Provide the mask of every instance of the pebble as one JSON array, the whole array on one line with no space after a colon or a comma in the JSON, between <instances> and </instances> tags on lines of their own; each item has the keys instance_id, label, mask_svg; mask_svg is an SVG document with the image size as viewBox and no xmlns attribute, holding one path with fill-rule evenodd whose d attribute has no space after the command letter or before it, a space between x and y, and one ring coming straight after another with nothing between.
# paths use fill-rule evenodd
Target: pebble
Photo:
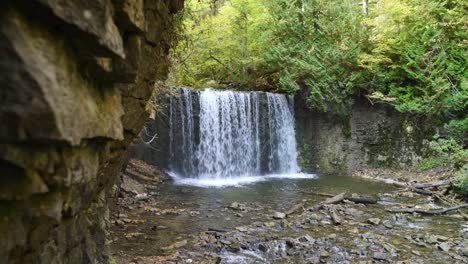
<instances>
[{"instance_id":1,"label":"pebble","mask_svg":"<svg viewBox=\"0 0 468 264\"><path fill-rule=\"evenodd\" d=\"M286 216L286 214L281 212L275 212L273 216L274 219L284 219Z\"/></svg>"},{"instance_id":2,"label":"pebble","mask_svg":"<svg viewBox=\"0 0 468 264\"><path fill-rule=\"evenodd\" d=\"M448 252L451 248L450 244L445 242L444 243L440 243L438 246L438 248L445 252Z\"/></svg>"},{"instance_id":3,"label":"pebble","mask_svg":"<svg viewBox=\"0 0 468 264\"><path fill-rule=\"evenodd\" d=\"M303 240L309 242L314 243L315 241L315 239L311 237L311 236L307 234L308 235L303 236Z\"/></svg>"},{"instance_id":4,"label":"pebble","mask_svg":"<svg viewBox=\"0 0 468 264\"><path fill-rule=\"evenodd\" d=\"M379 225L381 221L379 218L370 218L369 217L368 222L374 225Z\"/></svg>"},{"instance_id":5,"label":"pebble","mask_svg":"<svg viewBox=\"0 0 468 264\"><path fill-rule=\"evenodd\" d=\"M263 244L259 244L258 247L259 250L265 252L268 250L267 246L266 246Z\"/></svg>"},{"instance_id":6,"label":"pebble","mask_svg":"<svg viewBox=\"0 0 468 264\"><path fill-rule=\"evenodd\" d=\"M386 253L380 252L375 252L372 257L373 259L378 260L386 260L390 259L390 255Z\"/></svg>"}]
</instances>

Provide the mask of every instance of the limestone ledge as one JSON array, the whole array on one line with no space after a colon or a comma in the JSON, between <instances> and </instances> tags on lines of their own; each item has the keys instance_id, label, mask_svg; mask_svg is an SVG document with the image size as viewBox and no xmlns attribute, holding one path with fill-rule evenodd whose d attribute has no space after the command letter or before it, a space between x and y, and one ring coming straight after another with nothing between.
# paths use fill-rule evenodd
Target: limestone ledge
<instances>
[{"instance_id":1,"label":"limestone ledge","mask_svg":"<svg viewBox=\"0 0 468 264\"><path fill-rule=\"evenodd\" d=\"M127 149L147 118L145 105L152 92L155 82L166 78L168 67L168 52L174 40L175 13L183 7L183 0L16 0L7 0L0 3L0 142L0 231L2 235L0 242L0 263L106 263L105 242L108 192L118 175Z\"/></svg>"}]
</instances>

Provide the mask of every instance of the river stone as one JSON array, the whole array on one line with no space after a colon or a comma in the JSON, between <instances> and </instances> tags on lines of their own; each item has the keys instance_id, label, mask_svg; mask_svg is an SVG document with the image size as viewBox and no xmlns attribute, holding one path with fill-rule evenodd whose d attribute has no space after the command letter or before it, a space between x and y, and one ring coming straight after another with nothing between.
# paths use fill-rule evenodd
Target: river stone
<instances>
[{"instance_id":1,"label":"river stone","mask_svg":"<svg viewBox=\"0 0 468 264\"><path fill-rule=\"evenodd\" d=\"M307 234L301 238L301 241L306 242L314 243L315 241L316 240L309 235Z\"/></svg>"},{"instance_id":2,"label":"river stone","mask_svg":"<svg viewBox=\"0 0 468 264\"><path fill-rule=\"evenodd\" d=\"M381 221L379 218L370 218L369 217L368 222L374 225L379 225Z\"/></svg>"},{"instance_id":3,"label":"river stone","mask_svg":"<svg viewBox=\"0 0 468 264\"><path fill-rule=\"evenodd\" d=\"M372 257L373 259L378 260L388 260L390 259L390 255L386 253L382 252L375 252Z\"/></svg>"},{"instance_id":4,"label":"river stone","mask_svg":"<svg viewBox=\"0 0 468 264\"><path fill-rule=\"evenodd\" d=\"M435 235L435 236L438 241L445 242L449 240L449 238L444 236L439 235Z\"/></svg>"},{"instance_id":5,"label":"river stone","mask_svg":"<svg viewBox=\"0 0 468 264\"><path fill-rule=\"evenodd\" d=\"M240 232L246 232L249 230L247 228L243 226L238 226L240 227L236 227L236 230Z\"/></svg>"},{"instance_id":6,"label":"river stone","mask_svg":"<svg viewBox=\"0 0 468 264\"><path fill-rule=\"evenodd\" d=\"M425 241L427 242L425 243L434 244L438 243L438 240L436 236L434 235L428 235L430 236L426 237Z\"/></svg>"},{"instance_id":7,"label":"river stone","mask_svg":"<svg viewBox=\"0 0 468 264\"><path fill-rule=\"evenodd\" d=\"M284 219L286 216L286 214L281 212L275 212L273 216L274 219Z\"/></svg>"},{"instance_id":8,"label":"river stone","mask_svg":"<svg viewBox=\"0 0 468 264\"><path fill-rule=\"evenodd\" d=\"M125 176L122 178L121 189L129 193L138 194L144 193L146 190L146 189L143 185L136 181L126 176Z\"/></svg>"},{"instance_id":9,"label":"river stone","mask_svg":"<svg viewBox=\"0 0 468 264\"><path fill-rule=\"evenodd\" d=\"M468 257L468 247L465 246L461 246L463 247L460 247L459 252L459 254L463 256Z\"/></svg>"},{"instance_id":10,"label":"river stone","mask_svg":"<svg viewBox=\"0 0 468 264\"><path fill-rule=\"evenodd\" d=\"M445 242L444 243L440 243L438 246L438 248L445 252L448 252L451 248L450 244Z\"/></svg>"},{"instance_id":11,"label":"river stone","mask_svg":"<svg viewBox=\"0 0 468 264\"><path fill-rule=\"evenodd\" d=\"M258 245L258 249L263 252L265 252L269 249L268 248L265 244L262 243Z\"/></svg>"}]
</instances>

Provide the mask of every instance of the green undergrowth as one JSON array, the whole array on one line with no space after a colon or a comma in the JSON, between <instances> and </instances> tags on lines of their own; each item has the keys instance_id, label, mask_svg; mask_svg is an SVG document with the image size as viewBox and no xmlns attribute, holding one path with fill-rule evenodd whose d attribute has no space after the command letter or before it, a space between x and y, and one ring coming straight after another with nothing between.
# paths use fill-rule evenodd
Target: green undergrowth
<instances>
[{"instance_id":1,"label":"green undergrowth","mask_svg":"<svg viewBox=\"0 0 468 264\"><path fill-rule=\"evenodd\" d=\"M420 170L428 170L443 166L455 169L454 170L453 177L457 179L457 183L455 185L456 190L466 197L468 194L468 149L465 148L453 138L444 139L437 134L429 144L431 155L419 163L418 168Z\"/></svg>"},{"instance_id":2,"label":"green undergrowth","mask_svg":"<svg viewBox=\"0 0 468 264\"><path fill-rule=\"evenodd\" d=\"M117 264L116 260L112 257L109 257L109 259L108 264Z\"/></svg>"}]
</instances>

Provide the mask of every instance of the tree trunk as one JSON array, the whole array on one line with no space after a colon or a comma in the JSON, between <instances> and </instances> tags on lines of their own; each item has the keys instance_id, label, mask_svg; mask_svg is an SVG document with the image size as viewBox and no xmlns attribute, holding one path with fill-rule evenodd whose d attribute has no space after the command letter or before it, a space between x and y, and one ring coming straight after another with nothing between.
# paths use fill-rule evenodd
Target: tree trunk
<instances>
[{"instance_id":1,"label":"tree trunk","mask_svg":"<svg viewBox=\"0 0 468 264\"><path fill-rule=\"evenodd\" d=\"M368 16L368 0L362 0L362 4L363 16L366 17Z\"/></svg>"}]
</instances>

